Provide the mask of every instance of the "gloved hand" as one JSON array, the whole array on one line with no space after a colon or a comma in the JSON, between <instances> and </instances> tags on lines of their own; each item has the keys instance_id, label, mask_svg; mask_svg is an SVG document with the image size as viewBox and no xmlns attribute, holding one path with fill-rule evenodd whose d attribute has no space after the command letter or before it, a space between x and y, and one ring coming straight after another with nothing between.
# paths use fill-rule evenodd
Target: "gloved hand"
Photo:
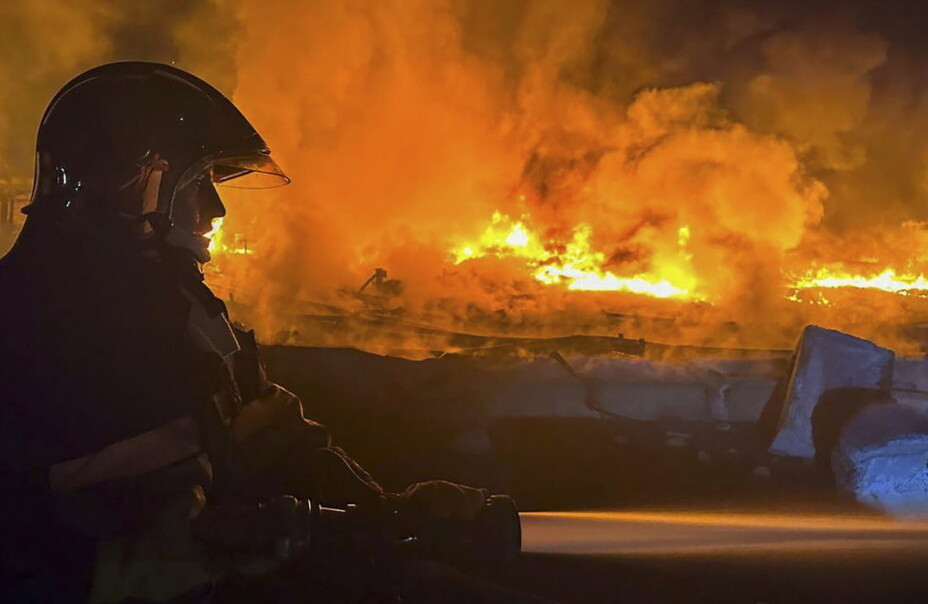
<instances>
[{"instance_id":1,"label":"gloved hand","mask_svg":"<svg viewBox=\"0 0 928 604\"><path fill-rule=\"evenodd\" d=\"M403 503L414 507L436 518L460 521L472 520L486 503L487 491L442 480L431 480L412 484L399 497Z\"/></svg>"},{"instance_id":2,"label":"gloved hand","mask_svg":"<svg viewBox=\"0 0 928 604\"><path fill-rule=\"evenodd\" d=\"M270 500L256 504L245 503L220 505L203 509L191 524L191 531L194 538L204 544L229 553L250 553L282 561L293 556L303 548L309 535L310 509L308 501L288 496L279 496Z\"/></svg>"}]
</instances>

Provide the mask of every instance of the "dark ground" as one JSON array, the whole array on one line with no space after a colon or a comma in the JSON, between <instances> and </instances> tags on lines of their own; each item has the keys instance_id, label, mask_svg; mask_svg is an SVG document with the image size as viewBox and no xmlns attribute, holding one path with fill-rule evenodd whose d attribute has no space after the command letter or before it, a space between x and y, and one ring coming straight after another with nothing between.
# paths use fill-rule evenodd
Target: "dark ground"
<instances>
[{"instance_id":1,"label":"dark ground","mask_svg":"<svg viewBox=\"0 0 928 604\"><path fill-rule=\"evenodd\" d=\"M813 554L739 558L712 556L660 558L538 555L526 556L511 584L526 591L561 603L652 602L762 603L831 602L928 602L928 580L925 576L925 554L915 559L906 553L881 556L877 559L862 558L851 552L846 555L818 558Z\"/></svg>"},{"instance_id":2,"label":"dark ground","mask_svg":"<svg viewBox=\"0 0 928 604\"><path fill-rule=\"evenodd\" d=\"M559 602L928 602L928 525L903 525L868 514L836 496L831 478L814 464L771 458L755 425L732 425L719 432L714 426L574 418L492 418L485 412L481 386L494 380L464 360L419 363L343 350L273 348L266 351L272 377L302 397L311 415L327 425L337 441L389 489L399 490L412 481L441 477L512 494L523 511L610 509L610 513L584 516L530 515L523 517L525 555L502 583ZM488 447L469 450L453 445L462 431L486 433ZM684 446L667 447L666 431L690 434Z\"/></svg>"}]
</instances>

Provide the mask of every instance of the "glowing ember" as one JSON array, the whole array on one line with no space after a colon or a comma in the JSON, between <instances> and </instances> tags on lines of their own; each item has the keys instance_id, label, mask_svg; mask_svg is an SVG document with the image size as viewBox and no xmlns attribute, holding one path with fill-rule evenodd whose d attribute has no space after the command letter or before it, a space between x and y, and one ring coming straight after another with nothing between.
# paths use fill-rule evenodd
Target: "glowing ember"
<instances>
[{"instance_id":1,"label":"glowing ember","mask_svg":"<svg viewBox=\"0 0 928 604\"><path fill-rule=\"evenodd\" d=\"M604 268L606 261L605 253L594 248L592 242L592 227L583 223L573 229L570 241L562 242L551 240L544 242L526 226L527 216L516 222L498 212L494 212L490 225L477 242L460 246L453 253L456 265L470 259L488 256L525 258L535 280L548 285L563 285L572 290L623 291L663 298L676 298L701 299L693 290L695 281L685 268L691 256L686 250L690 235L689 227L684 226L679 229L678 243L680 250L675 260L680 264L665 266L663 273L674 273L678 279L672 280L659 271L652 274L637 274L630 277L621 277Z\"/></svg>"},{"instance_id":2,"label":"glowing ember","mask_svg":"<svg viewBox=\"0 0 928 604\"><path fill-rule=\"evenodd\" d=\"M818 306L828 306L832 304L831 300L822 294L818 293L813 295L808 294L797 289L794 289L790 294L786 296L786 299L793 302L801 303Z\"/></svg>"},{"instance_id":3,"label":"glowing ember","mask_svg":"<svg viewBox=\"0 0 928 604\"><path fill-rule=\"evenodd\" d=\"M791 286L794 289L827 288L846 288L875 289L902 295L907 295L913 292L928 292L928 278L921 274L898 274L892 269L887 269L875 276L868 276L853 274L843 270L831 270L824 268L809 271L795 281Z\"/></svg>"}]
</instances>

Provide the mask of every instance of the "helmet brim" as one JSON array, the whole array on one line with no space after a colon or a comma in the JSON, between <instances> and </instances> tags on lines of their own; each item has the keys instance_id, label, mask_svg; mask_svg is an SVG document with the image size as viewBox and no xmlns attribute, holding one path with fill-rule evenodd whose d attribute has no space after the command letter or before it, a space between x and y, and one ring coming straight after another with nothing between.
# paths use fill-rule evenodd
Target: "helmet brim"
<instances>
[{"instance_id":1,"label":"helmet brim","mask_svg":"<svg viewBox=\"0 0 928 604\"><path fill-rule=\"evenodd\" d=\"M251 156L225 157L215 159L210 163L212 180L214 184L231 188L254 189L274 188L290 184L290 179L269 155L260 154Z\"/></svg>"},{"instance_id":2,"label":"helmet brim","mask_svg":"<svg viewBox=\"0 0 928 604\"><path fill-rule=\"evenodd\" d=\"M178 182L174 190L175 194L206 174L215 185L232 188L260 189L284 186L290 183L290 179L270 156L268 151L246 154L220 154L204 158L185 172Z\"/></svg>"}]
</instances>

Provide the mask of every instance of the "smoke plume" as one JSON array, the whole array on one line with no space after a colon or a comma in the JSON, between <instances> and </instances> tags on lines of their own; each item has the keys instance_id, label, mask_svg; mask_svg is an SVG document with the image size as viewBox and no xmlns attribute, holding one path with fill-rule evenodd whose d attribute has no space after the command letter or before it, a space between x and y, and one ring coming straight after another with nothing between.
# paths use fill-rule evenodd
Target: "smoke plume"
<instances>
[{"instance_id":1,"label":"smoke plume","mask_svg":"<svg viewBox=\"0 0 928 604\"><path fill-rule=\"evenodd\" d=\"M928 148L920 134L928 124L928 99L921 67L928 49L914 24L917 2L890 12L875 0L850 8L832 3L666 0L644 3L621 0L413 0L359 1L212 0L138 3L86 0L56 3L9 2L0 9L0 72L8 84L0 95L0 168L9 177L29 174L35 123L52 92L80 70L110 59L168 60L209 80L229 94L263 135L294 184L281 190L221 192L230 209L222 237L253 253L217 253L212 279L267 341L325 341L306 327L306 315L364 312L416 320L465 331L536 333L596 332L604 310L677 317L675 337L691 337L685 323L732 324L770 345L787 343L805 319L846 327L851 319L836 309L822 317L787 300L787 273L818 263L879 263L910 271L923 261L901 241L921 240L928 202ZM625 294L570 292L535 280L524 258L493 254L462 260L452 252L479 239L496 213L523 225L553 249L568 245L585 224L604 269L621 276L651 275L699 293L682 308ZM356 292L376 268L386 268L390 281Z\"/></svg>"}]
</instances>

